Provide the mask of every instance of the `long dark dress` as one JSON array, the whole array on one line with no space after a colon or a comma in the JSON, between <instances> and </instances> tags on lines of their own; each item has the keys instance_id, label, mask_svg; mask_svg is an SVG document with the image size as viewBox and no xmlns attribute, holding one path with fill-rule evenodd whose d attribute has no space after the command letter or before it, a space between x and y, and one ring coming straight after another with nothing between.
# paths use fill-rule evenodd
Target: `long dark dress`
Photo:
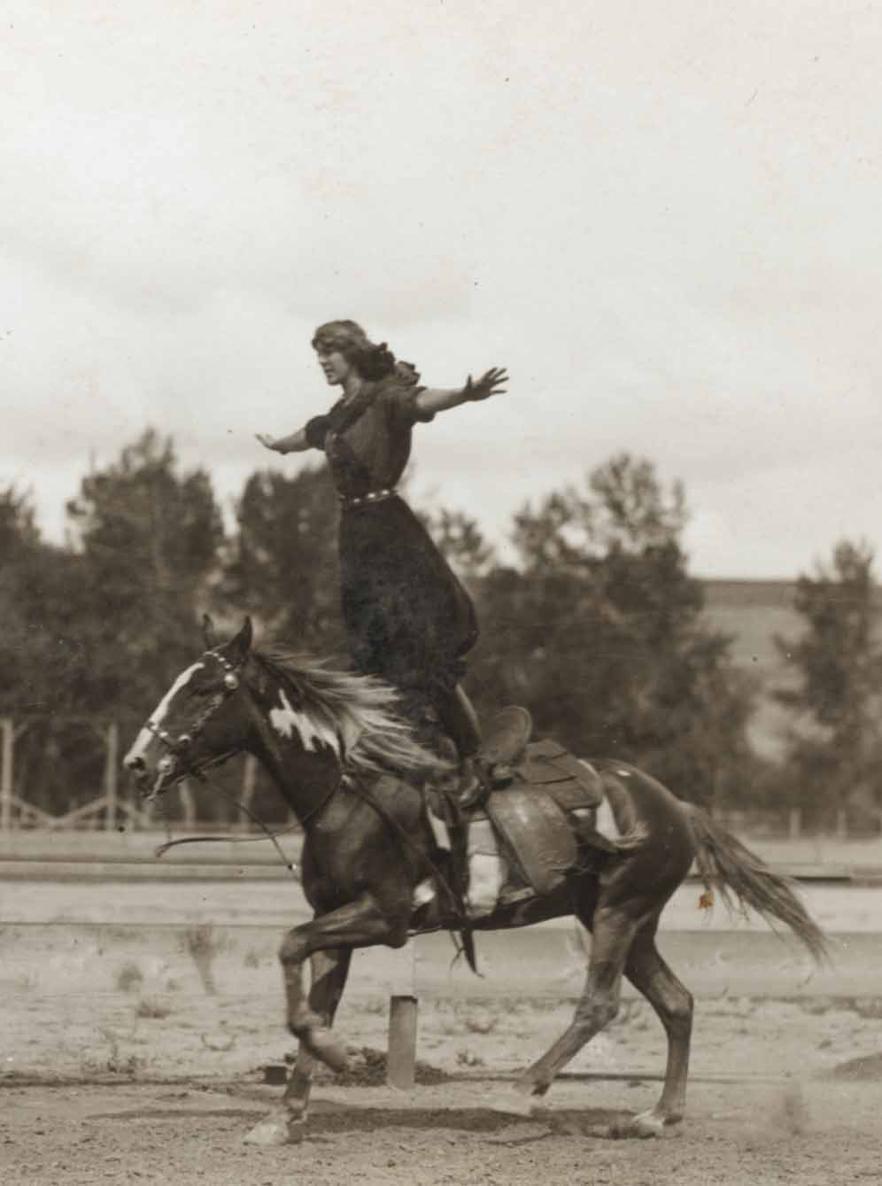
<instances>
[{"instance_id":1,"label":"long dark dress","mask_svg":"<svg viewBox=\"0 0 882 1186\"><path fill-rule=\"evenodd\" d=\"M353 663L362 673L378 675L405 692L424 693L432 701L449 696L464 672L464 658L478 638L477 621L472 601L409 506L396 494L365 502L356 502L367 494L393 490L409 460L413 424L432 420L433 414L420 411L416 400L421 388L407 384L394 375L366 385L352 401L339 400L328 414L311 420L306 428L309 444L325 451L341 502L339 530L343 616Z\"/></svg>"}]
</instances>

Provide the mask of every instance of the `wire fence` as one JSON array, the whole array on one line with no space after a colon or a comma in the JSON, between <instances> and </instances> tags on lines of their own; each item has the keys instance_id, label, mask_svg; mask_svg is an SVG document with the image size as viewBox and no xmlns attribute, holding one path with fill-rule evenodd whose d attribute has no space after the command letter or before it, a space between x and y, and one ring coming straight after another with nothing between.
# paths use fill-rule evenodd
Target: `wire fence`
<instances>
[{"instance_id":1,"label":"wire fence","mask_svg":"<svg viewBox=\"0 0 882 1186\"><path fill-rule=\"evenodd\" d=\"M214 773L211 787L187 779L155 805L143 801L120 764L137 726L128 721L69 715L0 717L0 833L34 829L57 831L92 830L156 830L171 822L177 829L206 828L249 832L255 827L247 812L255 813L267 824L291 823L290 812L253 757L245 754Z\"/></svg>"}]
</instances>

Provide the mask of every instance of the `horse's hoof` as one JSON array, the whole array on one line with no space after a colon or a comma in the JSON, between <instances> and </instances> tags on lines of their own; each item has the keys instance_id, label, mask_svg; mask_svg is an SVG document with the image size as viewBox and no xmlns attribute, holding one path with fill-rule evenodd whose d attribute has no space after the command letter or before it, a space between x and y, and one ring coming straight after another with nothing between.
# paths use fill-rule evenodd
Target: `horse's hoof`
<instances>
[{"instance_id":1,"label":"horse's hoof","mask_svg":"<svg viewBox=\"0 0 882 1186\"><path fill-rule=\"evenodd\" d=\"M504 1091L486 1097L484 1106L499 1114L529 1118L534 1117L543 1110L536 1097L519 1090Z\"/></svg>"},{"instance_id":2,"label":"horse's hoof","mask_svg":"<svg viewBox=\"0 0 882 1186\"><path fill-rule=\"evenodd\" d=\"M277 1114L273 1113L257 1124L244 1138L244 1143L265 1147L275 1147L298 1143L304 1138L304 1122L300 1120L292 1121L286 1113Z\"/></svg>"},{"instance_id":3,"label":"horse's hoof","mask_svg":"<svg viewBox=\"0 0 882 1186\"><path fill-rule=\"evenodd\" d=\"M649 1111L637 1115L626 1120L614 1123L610 1126L609 1135L614 1138L621 1139L645 1139L658 1138L663 1136L667 1127L665 1118L653 1112Z\"/></svg>"}]
</instances>

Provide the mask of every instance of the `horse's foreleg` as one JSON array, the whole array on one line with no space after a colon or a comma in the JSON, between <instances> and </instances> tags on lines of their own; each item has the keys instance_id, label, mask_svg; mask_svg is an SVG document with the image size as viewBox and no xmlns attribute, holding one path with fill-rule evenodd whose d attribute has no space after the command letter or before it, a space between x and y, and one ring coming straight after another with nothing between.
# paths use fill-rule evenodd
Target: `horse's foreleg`
<instances>
[{"instance_id":1,"label":"horse's foreleg","mask_svg":"<svg viewBox=\"0 0 882 1186\"><path fill-rule=\"evenodd\" d=\"M324 1062L334 1070L344 1070L347 1064L345 1052L332 1035L326 1019L317 1012L311 999L305 997L303 982L303 963L314 953L340 947L350 952L352 948L383 944L402 947L407 937L408 914L405 910L398 918L384 913L372 897L364 895L354 901L291 930L284 939L279 952L285 983L288 1027L299 1040L303 1050Z\"/></svg>"},{"instance_id":2,"label":"horse's foreleg","mask_svg":"<svg viewBox=\"0 0 882 1186\"><path fill-rule=\"evenodd\" d=\"M629 980L647 999L661 1021L668 1039L668 1051L664 1086L661 1097L654 1108L635 1117L625 1128L626 1133L644 1136L659 1135L665 1126L678 1123L684 1115L694 999L665 963L655 945L655 925L650 929L640 931L628 956L625 972Z\"/></svg>"},{"instance_id":3,"label":"horse's foreleg","mask_svg":"<svg viewBox=\"0 0 882 1186\"><path fill-rule=\"evenodd\" d=\"M311 958L311 986L308 1003L310 1011L321 1019L322 1023L330 1029L344 990L351 960L351 948L337 948L314 952ZM284 1097L288 1118L288 1128L305 1124L315 1062L314 1056L301 1042L295 1064L289 1075ZM291 1131L291 1139L297 1139L297 1132Z\"/></svg>"},{"instance_id":4,"label":"horse's foreleg","mask_svg":"<svg viewBox=\"0 0 882 1186\"><path fill-rule=\"evenodd\" d=\"M301 1142L304 1136L315 1058L301 1041L295 1064L289 1075L284 1096L284 1107L275 1109L248 1133L246 1143L262 1145L281 1145ZM315 952L311 958L311 986L309 996L309 1008L330 1029L344 989L351 960L351 950L346 947Z\"/></svg>"}]
</instances>

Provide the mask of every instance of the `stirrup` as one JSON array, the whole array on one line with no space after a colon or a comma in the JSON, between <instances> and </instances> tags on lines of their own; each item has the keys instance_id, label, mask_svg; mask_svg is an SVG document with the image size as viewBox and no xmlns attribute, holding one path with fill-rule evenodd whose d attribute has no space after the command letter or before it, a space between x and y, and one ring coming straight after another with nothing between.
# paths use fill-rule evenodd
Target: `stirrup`
<instances>
[{"instance_id":1,"label":"stirrup","mask_svg":"<svg viewBox=\"0 0 882 1186\"><path fill-rule=\"evenodd\" d=\"M509 762L501 761L490 763L479 759L480 780L491 790L499 789L509 785L514 781L516 774L514 767Z\"/></svg>"}]
</instances>

